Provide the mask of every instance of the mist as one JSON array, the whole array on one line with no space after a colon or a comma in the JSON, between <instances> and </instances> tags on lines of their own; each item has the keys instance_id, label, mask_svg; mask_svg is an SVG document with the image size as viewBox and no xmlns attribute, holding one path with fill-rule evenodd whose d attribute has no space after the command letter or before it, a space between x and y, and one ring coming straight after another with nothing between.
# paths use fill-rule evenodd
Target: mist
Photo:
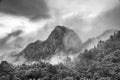
<instances>
[{"instance_id":1,"label":"mist","mask_svg":"<svg viewBox=\"0 0 120 80\"><path fill-rule=\"evenodd\" d=\"M103 37L98 39L98 38L101 34L107 30L113 30L120 29L120 20L119 16L120 10L120 4L119 0L99 0L101 1L95 0L74 0L76 1L68 0L48 0L50 1L44 0L31 0L33 1L25 0L16 1L14 0L1 0L0 5L0 53L1 56L7 55L12 52L17 51L17 53L16 54L27 46L28 44L37 40L39 40L43 41L47 39L51 32L55 27L57 25L63 25L68 28L74 30L84 44L85 43L91 38L94 38L93 42L90 43L89 48L92 48L101 39L103 39ZM109 37L112 33L108 33L107 37L103 35L104 39ZM19 33L15 34L15 35L12 33L17 32Z\"/></svg>"}]
</instances>

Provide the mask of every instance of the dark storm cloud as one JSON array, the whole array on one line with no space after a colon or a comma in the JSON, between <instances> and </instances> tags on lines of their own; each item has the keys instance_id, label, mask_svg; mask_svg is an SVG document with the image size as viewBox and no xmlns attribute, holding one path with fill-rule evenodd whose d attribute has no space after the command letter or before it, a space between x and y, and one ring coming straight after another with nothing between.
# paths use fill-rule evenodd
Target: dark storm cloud
<instances>
[{"instance_id":1,"label":"dark storm cloud","mask_svg":"<svg viewBox=\"0 0 120 80\"><path fill-rule=\"evenodd\" d=\"M4 0L0 1L0 12L4 13L9 14L15 15L29 17L27 18L33 19L44 18L48 18L49 16L48 12L49 10L45 1L46 0Z\"/></svg>"},{"instance_id":2,"label":"dark storm cloud","mask_svg":"<svg viewBox=\"0 0 120 80\"><path fill-rule=\"evenodd\" d=\"M18 31L13 31L12 33L8 34L8 37L14 36L13 37L19 36L22 32L21 30L16 30Z\"/></svg>"}]
</instances>

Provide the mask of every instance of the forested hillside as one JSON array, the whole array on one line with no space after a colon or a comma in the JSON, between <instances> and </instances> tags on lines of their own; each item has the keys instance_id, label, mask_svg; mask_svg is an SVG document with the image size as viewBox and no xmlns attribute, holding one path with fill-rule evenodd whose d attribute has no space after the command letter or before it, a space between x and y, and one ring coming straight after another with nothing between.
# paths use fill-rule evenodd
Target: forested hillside
<instances>
[{"instance_id":1,"label":"forested hillside","mask_svg":"<svg viewBox=\"0 0 120 80\"><path fill-rule=\"evenodd\" d=\"M67 66L64 64L52 65L48 63L46 63L40 62L29 65L24 64L22 65L17 65L17 66L7 63L9 62L3 61L1 62L0 67L0 80L28 80L32 79L39 80L119 80L120 78L120 31L116 31L113 35L111 35L109 39L105 41L102 41L100 40L97 45L93 48L89 50L85 49L83 53L80 53L78 57L75 59L74 63L71 62L70 64L76 65L74 67L68 66Z\"/></svg>"}]
</instances>

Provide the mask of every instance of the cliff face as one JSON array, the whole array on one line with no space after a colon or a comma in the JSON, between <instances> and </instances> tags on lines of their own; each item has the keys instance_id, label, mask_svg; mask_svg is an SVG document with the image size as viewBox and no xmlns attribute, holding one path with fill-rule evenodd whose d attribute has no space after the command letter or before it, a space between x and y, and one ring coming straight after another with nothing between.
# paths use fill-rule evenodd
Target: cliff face
<instances>
[{"instance_id":1,"label":"cliff face","mask_svg":"<svg viewBox=\"0 0 120 80\"><path fill-rule=\"evenodd\" d=\"M41 59L44 59L57 53L61 51L62 51L67 54L79 53L78 52L80 51L82 42L81 41L80 39L74 31L67 28L63 26L56 26L54 30L52 31L47 40L43 41L41 41L39 40L33 43L31 43L23 50L19 53L19 56L23 56L28 60L35 60L37 61Z\"/></svg>"}]
</instances>

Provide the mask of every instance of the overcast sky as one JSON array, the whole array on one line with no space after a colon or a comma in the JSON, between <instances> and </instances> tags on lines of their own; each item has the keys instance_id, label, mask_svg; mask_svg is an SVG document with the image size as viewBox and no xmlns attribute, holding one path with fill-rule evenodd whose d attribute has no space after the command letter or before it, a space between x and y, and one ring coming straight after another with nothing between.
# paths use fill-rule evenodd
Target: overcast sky
<instances>
[{"instance_id":1,"label":"overcast sky","mask_svg":"<svg viewBox=\"0 0 120 80\"><path fill-rule=\"evenodd\" d=\"M74 30L79 36L83 41L87 40L88 38L96 36L100 34L104 31L108 29L112 29L119 28L120 26L120 1L118 0L0 0L0 36L1 42L0 40L1 47L2 45L6 44L6 42L10 42L16 40L18 37L27 38L27 43L29 38L29 41L30 40L34 40L32 38L36 39L40 39L43 40L47 38L51 31L52 30L53 30L56 25L63 25L69 28ZM15 35L14 31L15 32L18 32L16 31L20 31L19 35ZM5 42L4 40L4 44L2 42L2 40L6 39L7 37L7 41ZM10 36L8 35L12 35L13 32L14 33L14 36ZM10 37L10 41L9 40Z\"/></svg>"}]
</instances>

